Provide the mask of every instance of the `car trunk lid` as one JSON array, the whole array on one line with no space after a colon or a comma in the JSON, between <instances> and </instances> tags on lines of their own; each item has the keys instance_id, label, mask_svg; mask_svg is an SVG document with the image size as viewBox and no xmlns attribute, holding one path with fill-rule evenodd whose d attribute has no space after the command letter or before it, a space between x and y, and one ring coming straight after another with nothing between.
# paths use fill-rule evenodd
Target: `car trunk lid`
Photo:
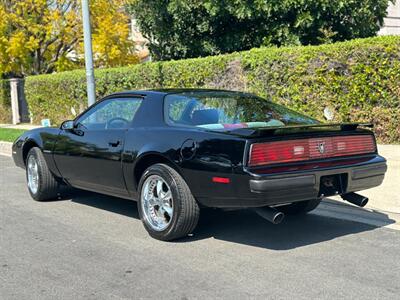
<instances>
[{"instance_id":1,"label":"car trunk lid","mask_svg":"<svg viewBox=\"0 0 400 300\"><path fill-rule=\"evenodd\" d=\"M269 137L278 135L295 134L300 134L325 131L332 132L344 132L355 131L357 128L362 127L372 128L374 126L369 123L332 123L328 124L321 123L317 124L304 124L300 125L278 126L273 127L237 128L222 130L215 130L221 132L232 135L249 138L254 138Z\"/></svg>"}]
</instances>

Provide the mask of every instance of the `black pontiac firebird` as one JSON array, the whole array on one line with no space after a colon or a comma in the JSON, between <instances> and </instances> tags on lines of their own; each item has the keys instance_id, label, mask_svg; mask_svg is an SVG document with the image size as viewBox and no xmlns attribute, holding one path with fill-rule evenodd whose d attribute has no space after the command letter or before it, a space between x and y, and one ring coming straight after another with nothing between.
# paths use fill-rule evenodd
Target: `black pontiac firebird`
<instances>
[{"instance_id":1,"label":"black pontiac firebird","mask_svg":"<svg viewBox=\"0 0 400 300\"><path fill-rule=\"evenodd\" d=\"M386 169L386 160L378 154L374 136L364 123L324 124L269 101L250 94L230 91L192 89L188 90L168 90L132 91L113 94L99 101L72 121L65 121L60 128L42 128L29 131L16 140L13 146L13 158L16 165L26 169L27 185L31 195L36 201L55 199L64 185L130 199L137 200L141 219L150 236L162 240L172 240L185 236L196 228L201 207L228 208L251 208L271 222L279 223L285 214L305 213L315 209L323 197L340 194L344 200L363 207L368 199L354 192L381 185Z\"/></svg>"}]
</instances>

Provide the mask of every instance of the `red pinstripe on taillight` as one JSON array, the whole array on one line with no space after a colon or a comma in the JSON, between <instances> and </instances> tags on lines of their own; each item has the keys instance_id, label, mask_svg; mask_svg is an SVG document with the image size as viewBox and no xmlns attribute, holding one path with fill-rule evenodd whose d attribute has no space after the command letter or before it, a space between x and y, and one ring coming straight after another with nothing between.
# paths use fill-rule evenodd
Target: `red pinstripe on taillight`
<instances>
[{"instance_id":1,"label":"red pinstripe on taillight","mask_svg":"<svg viewBox=\"0 0 400 300\"><path fill-rule=\"evenodd\" d=\"M376 151L376 146L375 141L372 135L355 135L351 136L343 136L301 139L262 143L255 143L250 146L249 166L254 166L302 161L314 159L336 157L372 153Z\"/></svg>"}]
</instances>

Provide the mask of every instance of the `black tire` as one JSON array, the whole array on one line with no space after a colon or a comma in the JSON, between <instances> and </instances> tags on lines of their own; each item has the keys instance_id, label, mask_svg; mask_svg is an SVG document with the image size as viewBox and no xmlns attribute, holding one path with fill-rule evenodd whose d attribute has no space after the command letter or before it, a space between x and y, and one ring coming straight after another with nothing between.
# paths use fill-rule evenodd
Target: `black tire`
<instances>
[{"instance_id":1,"label":"black tire","mask_svg":"<svg viewBox=\"0 0 400 300\"><path fill-rule=\"evenodd\" d=\"M298 215L305 214L312 211L313 210L320 204L321 200L322 199L311 199L313 200L309 200L297 202L287 205L278 207L277 209L285 214L290 215Z\"/></svg>"},{"instance_id":2,"label":"black tire","mask_svg":"<svg viewBox=\"0 0 400 300\"><path fill-rule=\"evenodd\" d=\"M185 237L193 231L197 225L199 219L200 211L199 205L194 198L187 184L177 171L165 164L156 164L149 167L143 174L139 183L139 192L138 211L145 228L152 237L158 240L169 241ZM147 178L152 175L158 175L168 184L171 190L173 207L174 207L171 220L168 226L162 231L157 231L153 229L146 219L143 211L142 200L142 191L143 185Z\"/></svg>"},{"instance_id":3,"label":"black tire","mask_svg":"<svg viewBox=\"0 0 400 300\"><path fill-rule=\"evenodd\" d=\"M31 157L36 161L38 169L38 186L37 191L32 191L28 184L28 189L31 196L34 200L39 201L44 201L56 199L58 197L60 190L60 185L54 176L50 171L44 158L42 151L37 147L33 147L28 153L26 160L26 171L27 183L28 181L28 162Z\"/></svg>"}]
</instances>

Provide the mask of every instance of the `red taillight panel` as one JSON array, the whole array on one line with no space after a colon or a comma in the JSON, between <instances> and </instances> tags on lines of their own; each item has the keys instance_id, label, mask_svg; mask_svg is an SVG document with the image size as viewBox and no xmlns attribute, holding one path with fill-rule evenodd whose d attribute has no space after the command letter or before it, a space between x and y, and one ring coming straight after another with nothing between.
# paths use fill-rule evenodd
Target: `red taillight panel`
<instances>
[{"instance_id":1,"label":"red taillight panel","mask_svg":"<svg viewBox=\"0 0 400 300\"><path fill-rule=\"evenodd\" d=\"M256 143L251 145L249 161L249 166L255 166L282 163L302 161L314 159L326 158L364 154L376 152L376 147L374 139L372 135L357 135L353 136L343 136L329 137L302 139L263 143Z\"/></svg>"},{"instance_id":2,"label":"red taillight panel","mask_svg":"<svg viewBox=\"0 0 400 300\"><path fill-rule=\"evenodd\" d=\"M308 140L297 140L295 141L285 141L266 143L256 143L251 146L251 151L249 163L250 166L262 165L270 163L278 163L298 161L304 160L308 159L309 155L309 149Z\"/></svg>"}]
</instances>

